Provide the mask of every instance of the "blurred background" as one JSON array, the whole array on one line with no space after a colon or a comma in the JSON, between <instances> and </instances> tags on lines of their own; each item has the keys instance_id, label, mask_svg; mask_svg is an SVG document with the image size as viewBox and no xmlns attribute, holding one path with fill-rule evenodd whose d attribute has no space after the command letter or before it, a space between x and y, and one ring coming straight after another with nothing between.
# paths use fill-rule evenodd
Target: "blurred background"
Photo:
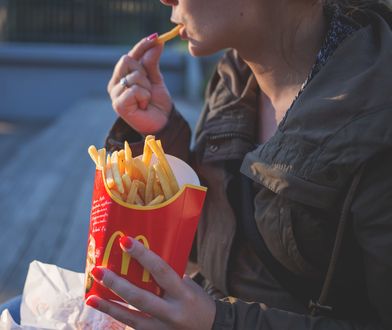
<instances>
[{"instance_id":1,"label":"blurred background","mask_svg":"<svg viewBox=\"0 0 392 330\"><path fill-rule=\"evenodd\" d=\"M21 294L29 264L34 259L80 272L84 271L86 245L94 170L94 166L87 153L87 148L91 143L100 148L115 118L106 89L115 63L138 40L155 32L163 33L172 28L170 21L170 9L160 4L159 0L0 0L0 303L17 294ZM161 68L178 109L194 127L201 108L202 97L206 83L218 57L194 58L187 54L186 45L178 39L170 42L166 47L161 62Z\"/></svg>"}]
</instances>

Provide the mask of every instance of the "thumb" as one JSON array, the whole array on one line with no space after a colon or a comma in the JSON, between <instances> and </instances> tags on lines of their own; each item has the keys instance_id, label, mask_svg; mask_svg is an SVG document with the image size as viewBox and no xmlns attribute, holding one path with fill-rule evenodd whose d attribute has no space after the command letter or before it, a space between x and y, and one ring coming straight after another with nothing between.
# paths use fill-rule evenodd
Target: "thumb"
<instances>
[{"instance_id":1,"label":"thumb","mask_svg":"<svg viewBox=\"0 0 392 330\"><path fill-rule=\"evenodd\" d=\"M143 57L142 58L142 65L143 65L152 84L158 84L162 82L163 80L162 74L161 74L159 62L164 48L164 44L162 43L157 42L155 46L147 50Z\"/></svg>"}]
</instances>

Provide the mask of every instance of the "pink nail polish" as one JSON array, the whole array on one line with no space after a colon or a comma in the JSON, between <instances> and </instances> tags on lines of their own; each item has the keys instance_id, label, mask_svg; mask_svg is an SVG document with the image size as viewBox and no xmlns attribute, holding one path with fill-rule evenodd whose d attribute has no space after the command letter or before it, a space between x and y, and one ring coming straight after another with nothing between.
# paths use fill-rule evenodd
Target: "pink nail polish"
<instances>
[{"instance_id":1,"label":"pink nail polish","mask_svg":"<svg viewBox=\"0 0 392 330\"><path fill-rule=\"evenodd\" d=\"M158 37L158 33L154 33L149 36L147 38L148 41L151 41L157 38Z\"/></svg>"},{"instance_id":2,"label":"pink nail polish","mask_svg":"<svg viewBox=\"0 0 392 330\"><path fill-rule=\"evenodd\" d=\"M132 239L126 236L124 236L120 238L120 244L127 250L131 249L133 245Z\"/></svg>"}]
</instances>

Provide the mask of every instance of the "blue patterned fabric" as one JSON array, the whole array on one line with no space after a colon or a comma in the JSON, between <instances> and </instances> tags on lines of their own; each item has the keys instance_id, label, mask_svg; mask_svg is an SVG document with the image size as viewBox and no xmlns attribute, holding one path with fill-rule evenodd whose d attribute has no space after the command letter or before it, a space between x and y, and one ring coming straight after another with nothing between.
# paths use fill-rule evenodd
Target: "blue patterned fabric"
<instances>
[{"instance_id":1,"label":"blue patterned fabric","mask_svg":"<svg viewBox=\"0 0 392 330\"><path fill-rule=\"evenodd\" d=\"M345 39L358 29L358 27L352 21L347 18L337 6L325 8L325 14L330 22L328 31L322 47L317 56L316 61L311 72L309 77L306 81L310 81L320 70L344 39Z\"/></svg>"},{"instance_id":2,"label":"blue patterned fabric","mask_svg":"<svg viewBox=\"0 0 392 330\"><path fill-rule=\"evenodd\" d=\"M294 103L303 91L307 85L321 69L326 63L330 57L338 47L341 43L344 40L348 37L359 28L358 25L344 15L341 10L338 6L329 6L324 8L325 16L329 22L329 26L327 34L322 46L318 54L317 55L316 60L308 77L303 84L298 94L290 107L291 108Z\"/></svg>"}]
</instances>

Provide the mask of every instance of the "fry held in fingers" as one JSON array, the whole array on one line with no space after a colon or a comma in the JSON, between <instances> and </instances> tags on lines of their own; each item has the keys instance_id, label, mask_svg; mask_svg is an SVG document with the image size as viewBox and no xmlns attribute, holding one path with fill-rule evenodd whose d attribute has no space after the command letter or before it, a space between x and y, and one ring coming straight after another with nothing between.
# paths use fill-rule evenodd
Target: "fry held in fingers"
<instances>
[{"instance_id":1,"label":"fry held in fingers","mask_svg":"<svg viewBox=\"0 0 392 330\"><path fill-rule=\"evenodd\" d=\"M133 157L132 151L127 141L124 142L124 148L107 155L106 148L98 149L94 146L89 146L88 152L99 170L103 170L104 175L104 179L109 190L114 197L128 204L142 206L149 206L158 205L171 198L180 190L177 181L166 157L160 141L155 139L154 135L148 135L145 139L145 143L143 153L140 157ZM152 158L155 153L155 160L153 165Z\"/></svg>"},{"instance_id":2,"label":"fry held in fingers","mask_svg":"<svg viewBox=\"0 0 392 330\"><path fill-rule=\"evenodd\" d=\"M178 25L171 30L163 34L158 37L158 41L164 43L174 38L178 35L181 28L181 25Z\"/></svg>"}]
</instances>

